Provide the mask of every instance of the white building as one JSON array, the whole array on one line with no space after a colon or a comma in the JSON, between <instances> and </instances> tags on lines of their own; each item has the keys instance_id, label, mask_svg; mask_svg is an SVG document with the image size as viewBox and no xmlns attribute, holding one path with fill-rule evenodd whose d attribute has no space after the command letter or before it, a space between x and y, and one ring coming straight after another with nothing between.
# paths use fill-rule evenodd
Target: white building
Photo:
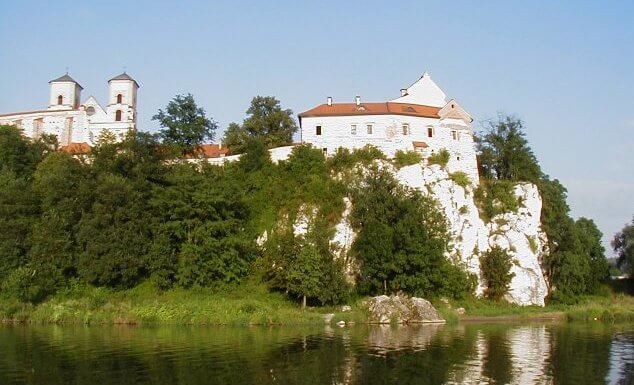
<instances>
[{"instance_id":1,"label":"white building","mask_svg":"<svg viewBox=\"0 0 634 385\"><path fill-rule=\"evenodd\" d=\"M136 129L136 112L138 83L125 72L108 81L109 90L108 103L104 109L92 95L81 104L81 92L84 88L67 74L50 81L50 97L48 109L42 110L0 114L0 124L9 124L18 126L27 137L38 138L43 134L52 134L56 136L61 147L85 147L95 145L103 132L108 131L113 134L119 139L123 138L128 131Z\"/></svg>"},{"instance_id":2,"label":"white building","mask_svg":"<svg viewBox=\"0 0 634 385\"><path fill-rule=\"evenodd\" d=\"M383 151L389 157L393 157L397 150L412 150L421 152L425 158L445 148L451 155L447 168L451 172L462 171L468 174L473 182L477 184L479 180L474 139L471 126L472 118L454 99L449 99L426 72L421 78L409 87L401 90L401 96L388 102L372 103L362 102L360 96L355 97L355 103L333 103L329 96L326 103L299 114L301 133L301 140L323 150L326 154L332 154L340 147L351 149L360 148L368 144L375 146Z\"/></svg>"}]
</instances>

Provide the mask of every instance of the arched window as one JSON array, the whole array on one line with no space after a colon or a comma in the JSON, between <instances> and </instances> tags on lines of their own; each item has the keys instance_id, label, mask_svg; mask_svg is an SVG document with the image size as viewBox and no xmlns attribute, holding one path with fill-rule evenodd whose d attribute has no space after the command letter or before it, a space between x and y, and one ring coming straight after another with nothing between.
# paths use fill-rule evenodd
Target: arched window
<instances>
[{"instance_id":1,"label":"arched window","mask_svg":"<svg viewBox=\"0 0 634 385\"><path fill-rule=\"evenodd\" d=\"M122 113L122 111L121 110L117 110L115 114L115 121L121 121Z\"/></svg>"},{"instance_id":2,"label":"arched window","mask_svg":"<svg viewBox=\"0 0 634 385\"><path fill-rule=\"evenodd\" d=\"M62 105L63 103L63 96L61 95L59 95L57 99L57 101L58 105Z\"/></svg>"},{"instance_id":3,"label":"arched window","mask_svg":"<svg viewBox=\"0 0 634 385\"><path fill-rule=\"evenodd\" d=\"M118 94L117 97L117 103L120 104L122 103L122 94Z\"/></svg>"}]
</instances>

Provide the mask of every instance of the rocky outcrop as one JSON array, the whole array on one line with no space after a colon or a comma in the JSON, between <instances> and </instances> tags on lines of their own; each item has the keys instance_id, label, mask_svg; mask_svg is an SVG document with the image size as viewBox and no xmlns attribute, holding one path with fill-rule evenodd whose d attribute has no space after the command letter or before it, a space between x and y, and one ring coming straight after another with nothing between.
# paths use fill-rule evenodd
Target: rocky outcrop
<instances>
[{"instance_id":1,"label":"rocky outcrop","mask_svg":"<svg viewBox=\"0 0 634 385\"><path fill-rule=\"evenodd\" d=\"M513 259L512 271L515 275L510 285L507 301L521 305L534 305L543 306L548 291L541 267L541 260L546 251L547 238L541 227L540 219L542 202L537 187L529 183L520 183L515 186L514 193L521 203L521 207L517 211L500 214L492 218L487 224L481 219L473 197L473 185L461 186L454 182L449 174L438 165L426 166L418 164L396 170L396 175L401 183L431 196L438 201L447 218L453 242L449 257L456 263L460 263L470 272L480 278L480 268L479 257L493 246L498 246L508 251ZM480 282L477 289L477 294L482 294L484 288Z\"/></svg>"},{"instance_id":2,"label":"rocky outcrop","mask_svg":"<svg viewBox=\"0 0 634 385\"><path fill-rule=\"evenodd\" d=\"M369 299L366 303L369 313L369 322L377 324L387 324L391 323L406 324L429 323L441 323L446 322L430 302L424 299L415 297L391 296L382 295Z\"/></svg>"}]
</instances>

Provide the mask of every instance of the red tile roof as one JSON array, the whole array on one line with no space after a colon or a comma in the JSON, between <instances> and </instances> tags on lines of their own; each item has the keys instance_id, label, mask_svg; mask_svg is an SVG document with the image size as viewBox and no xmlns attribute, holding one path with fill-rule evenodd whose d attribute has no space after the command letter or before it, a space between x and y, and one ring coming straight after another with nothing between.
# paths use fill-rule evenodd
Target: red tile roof
<instances>
[{"instance_id":1,"label":"red tile roof","mask_svg":"<svg viewBox=\"0 0 634 385\"><path fill-rule=\"evenodd\" d=\"M415 148L427 148L428 146L428 144L424 142L418 141L413 141L412 143Z\"/></svg>"},{"instance_id":2,"label":"red tile roof","mask_svg":"<svg viewBox=\"0 0 634 385\"><path fill-rule=\"evenodd\" d=\"M226 147L222 147L218 144L204 144L199 146L198 150L196 153L185 156L188 158L218 158L224 156L229 155L229 149Z\"/></svg>"},{"instance_id":3,"label":"red tile roof","mask_svg":"<svg viewBox=\"0 0 634 385\"><path fill-rule=\"evenodd\" d=\"M79 142L73 142L69 144L70 145L60 147L60 151L66 152L74 155L85 154L89 153L91 148L89 144L85 142L77 143Z\"/></svg>"},{"instance_id":4,"label":"red tile roof","mask_svg":"<svg viewBox=\"0 0 634 385\"><path fill-rule=\"evenodd\" d=\"M397 115L402 115L434 118L439 119L438 111L442 108L405 103L385 102L382 103L362 103L358 106L354 103L333 103L332 105L324 104L318 106L314 108L299 114L300 118L305 117L334 116L367 115L384 115L388 114Z\"/></svg>"}]
</instances>

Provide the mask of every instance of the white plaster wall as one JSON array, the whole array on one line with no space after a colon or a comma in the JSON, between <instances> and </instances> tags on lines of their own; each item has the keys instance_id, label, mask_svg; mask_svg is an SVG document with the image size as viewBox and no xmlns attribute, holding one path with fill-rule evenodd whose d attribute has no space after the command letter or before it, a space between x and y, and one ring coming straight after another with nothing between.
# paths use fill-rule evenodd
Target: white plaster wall
<instances>
[{"instance_id":1,"label":"white plaster wall","mask_svg":"<svg viewBox=\"0 0 634 385\"><path fill-rule=\"evenodd\" d=\"M301 124L301 138L303 142L312 144L315 148L324 149L331 155L340 147L351 149L360 148L368 144L375 146L381 150L389 157L393 157L397 150L414 150L412 141L419 141L427 143L429 153L447 149L451 155L448 167L450 172L461 171L466 172L474 183L479 183L475 146L471 128L463 122L452 119L443 120L431 118L416 117L400 115L365 115L356 116L303 117ZM402 129L403 124L409 124L410 134L404 136ZM373 124L373 129L372 135L367 133L367 124ZM357 130L356 136L351 133L351 125L357 125ZM428 137L428 127L433 127L434 132L432 137ZM321 135L316 135L316 126L321 126ZM457 131L458 140L453 140L452 131Z\"/></svg>"}]
</instances>

